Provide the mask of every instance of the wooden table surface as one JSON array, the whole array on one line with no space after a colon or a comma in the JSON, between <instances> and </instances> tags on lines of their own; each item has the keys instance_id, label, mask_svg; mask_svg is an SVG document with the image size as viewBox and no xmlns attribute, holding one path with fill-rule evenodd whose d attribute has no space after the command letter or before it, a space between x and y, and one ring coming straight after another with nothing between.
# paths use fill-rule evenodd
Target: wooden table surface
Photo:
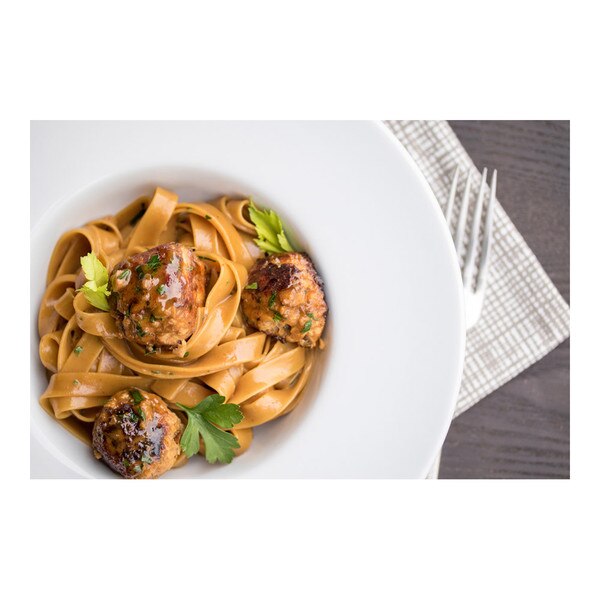
<instances>
[{"instance_id":1,"label":"wooden table surface","mask_svg":"<svg viewBox=\"0 0 600 600\"><path fill-rule=\"evenodd\" d=\"M568 478L570 473L569 386L569 339L541 360L454 420L444 446L439 474L439 478ZM569 242L569 121L450 121L451 126L479 169L485 166L498 169L498 199L566 301L570 301Z\"/></svg>"}]
</instances>

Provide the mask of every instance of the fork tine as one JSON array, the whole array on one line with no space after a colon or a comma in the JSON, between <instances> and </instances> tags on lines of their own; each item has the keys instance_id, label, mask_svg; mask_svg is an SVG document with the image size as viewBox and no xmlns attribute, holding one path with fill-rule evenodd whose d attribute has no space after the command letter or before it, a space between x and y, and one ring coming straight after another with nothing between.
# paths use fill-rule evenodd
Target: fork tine
<instances>
[{"instance_id":1,"label":"fork tine","mask_svg":"<svg viewBox=\"0 0 600 600\"><path fill-rule=\"evenodd\" d=\"M472 169L469 170L466 182L456 230L455 239L455 247L460 261L461 252L466 223L469 201L470 186L472 175Z\"/></svg>"},{"instance_id":2,"label":"fork tine","mask_svg":"<svg viewBox=\"0 0 600 600\"><path fill-rule=\"evenodd\" d=\"M480 224L485 187L487 178L487 168L483 168L481 182L477 199L474 212L472 225L469 244L465 260L463 272L463 284L465 289L470 290L475 259L476 249L478 245Z\"/></svg>"},{"instance_id":3,"label":"fork tine","mask_svg":"<svg viewBox=\"0 0 600 600\"><path fill-rule=\"evenodd\" d=\"M459 165L457 165L453 176L450 192L445 211L445 215L446 221L450 224L451 220L458 180L460 169Z\"/></svg>"},{"instance_id":4,"label":"fork tine","mask_svg":"<svg viewBox=\"0 0 600 600\"><path fill-rule=\"evenodd\" d=\"M481 257L480 260L478 278L476 288L476 292L482 292L485 288L487 276L487 264L489 257L492 244L492 235L494 215L494 209L496 197L497 171L494 169L492 176L490 198L487 209L485 228L483 238Z\"/></svg>"}]
</instances>

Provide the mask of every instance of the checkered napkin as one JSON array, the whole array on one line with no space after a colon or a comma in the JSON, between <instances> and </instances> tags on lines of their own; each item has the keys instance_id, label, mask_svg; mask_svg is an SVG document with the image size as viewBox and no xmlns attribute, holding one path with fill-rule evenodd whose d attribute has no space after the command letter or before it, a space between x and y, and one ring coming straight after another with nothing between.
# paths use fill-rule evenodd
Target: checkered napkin
<instances>
[{"instance_id":1,"label":"checkered napkin","mask_svg":"<svg viewBox=\"0 0 600 600\"><path fill-rule=\"evenodd\" d=\"M483 312L477 324L467 334L465 362L461 387L454 416L457 416L547 354L569 335L569 308L516 228L497 201L495 208L493 240ZM473 162L446 121L385 121L388 126L408 151L420 168L441 205L445 207L454 170L458 164L464 173L473 168L472 196L479 189L481 177Z\"/></svg>"}]
</instances>

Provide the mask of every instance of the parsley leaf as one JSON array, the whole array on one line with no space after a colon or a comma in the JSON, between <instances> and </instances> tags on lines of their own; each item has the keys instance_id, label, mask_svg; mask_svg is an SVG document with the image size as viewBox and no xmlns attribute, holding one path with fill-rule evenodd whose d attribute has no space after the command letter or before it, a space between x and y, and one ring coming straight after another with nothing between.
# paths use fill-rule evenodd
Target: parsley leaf
<instances>
[{"instance_id":1,"label":"parsley leaf","mask_svg":"<svg viewBox=\"0 0 600 600\"><path fill-rule=\"evenodd\" d=\"M77 356L79 356L83 350L83 347L81 346L77 346L74 350L74 354Z\"/></svg>"},{"instance_id":2,"label":"parsley leaf","mask_svg":"<svg viewBox=\"0 0 600 600\"><path fill-rule=\"evenodd\" d=\"M177 403L178 407L187 413L188 422L180 442L183 452L189 457L199 452L201 435L205 446L205 459L212 464L218 462L227 464L231 462L234 456L233 449L240 447L237 438L232 434L219 428L229 428L240 422L243 418L240 408L234 404L224 404L225 398L216 393L207 397L194 407L188 407Z\"/></svg>"},{"instance_id":3,"label":"parsley leaf","mask_svg":"<svg viewBox=\"0 0 600 600\"><path fill-rule=\"evenodd\" d=\"M257 209L251 200L248 207L251 220L255 226L258 237L254 240L258 247L265 252L272 253L290 252L294 250L287 239L280 217L272 210L261 210Z\"/></svg>"},{"instance_id":4,"label":"parsley leaf","mask_svg":"<svg viewBox=\"0 0 600 600\"><path fill-rule=\"evenodd\" d=\"M204 418L213 424L224 429L232 427L240 422L244 418L238 405L234 404L224 404L225 397L214 394L203 401L205 405L203 412ZM210 398L210 402L205 402Z\"/></svg>"},{"instance_id":5,"label":"parsley leaf","mask_svg":"<svg viewBox=\"0 0 600 600\"><path fill-rule=\"evenodd\" d=\"M277 292L274 292L270 297L268 304L269 309L273 309L277 296Z\"/></svg>"},{"instance_id":6,"label":"parsley leaf","mask_svg":"<svg viewBox=\"0 0 600 600\"><path fill-rule=\"evenodd\" d=\"M139 415L135 412L128 412L124 414L124 418L127 418L127 420L133 423L137 423L141 420Z\"/></svg>"},{"instance_id":7,"label":"parsley leaf","mask_svg":"<svg viewBox=\"0 0 600 600\"><path fill-rule=\"evenodd\" d=\"M151 256L151 257L147 262L146 264L150 270L151 272L155 272L161 266L161 262L158 254L155 254Z\"/></svg>"},{"instance_id":8,"label":"parsley leaf","mask_svg":"<svg viewBox=\"0 0 600 600\"><path fill-rule=\"evenodd\" d=\"M301 333L305 333L309 331L310 330L312 325L312 321L310 320L308 320L301 331Z\"/></svg>"},{"instance_id":9,"label":"parsley leaf","mask_svg":"<svg viewBox=\"0 0 600 600\"><path fill-rule=\"evenodd\" d=\"M132 398L133 399L135 404L139 404L143 401L143 397L139 390L135 389L131 389L129 393Z\"/></svg>"},{"instance_id":10,"label":"parsley leaf","mask_svg":"<svg viewBox=\"0 0 600 600\"><path fill-rule=\"evenodd\" d=\"M97 258L93 252L89 252L85 257L81 257L80 261L82 268L87 280L93 281L97 283L97 285L102 285L108 282L108 273L106 268L101 261Z\"/></svg>"},{"instance_id":11,"label":"parsley leaf","mask_svg":"<svg viewBox=\"0 0 600 600\"><path fill-rule=\"evenodd\" d=\"M160 295L163 295L166 291L166 287L164 284L160 284L156 289L157 289L157 293Z\"/></svg>"},{"instance_id":12,"label":"parsley leaf","mask_svg":"<svg viewBox=\"0 0 600 600\"><path fill-rule=\"evenodd\" d=\"M251 290L255 290L259 287L258 286L257 282L253 282L249 284L244 288L247 289Z\"/></svg>"},{"instance_id":13,"label":"parsley leaf","mask_svg":"<svg viewBox=\"0 0 600 600\"><path fill-rule=\"evenodd\" d=\"M277 311L273 311L273 320L278 322L282 320L283 318L281 314Z\"/></svg>"},{"instance_id":14,"label":"parsley leaf","mask_svg":"<svg viewBox=\"0 0 600 600\"><path fill-rule=\"evenodd\" d=\"M111 294L108 290L108 273L107 269L94 253L90 252L84 257L80 258L82 269L87 280L82 287L78 290L83 292L85 297L91 305L105 311L109 310L107 298Z\"/></svg>"}]
</instances>

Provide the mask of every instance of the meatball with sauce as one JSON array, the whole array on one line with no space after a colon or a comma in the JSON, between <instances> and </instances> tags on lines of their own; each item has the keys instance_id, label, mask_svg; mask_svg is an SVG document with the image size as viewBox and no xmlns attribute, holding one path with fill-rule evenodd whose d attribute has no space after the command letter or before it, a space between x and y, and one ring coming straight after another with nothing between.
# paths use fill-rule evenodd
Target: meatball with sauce
<instances>
[{"instance_id":1,"label":"meatball with sauce","mask_svg":"<svg viewBox=\"0 0 600 600\"><path fill-rule=\"evenodd\" d=\"M325 300L322 280L318 275L310 258L305 253L292 252L271 255L256 262L249 273L247 286L242 293L242 309L249 324L262 332L284 341L297 343L301 346L311 348L315 346L324 329L328 309Z\"/></svg>"},{"instance_id":2,"label":"meatball with sauce","mask_svg":"<svg viewBox=\"0 0 600 600\"><path fill-rule=\"evenodd\" d=\"M153 349L160 347L174 350L192 335L195 327L198 311L204 304L206 294L207 268L187 246L172 242L129 257L115 266L109 278L109 287L111 294L108 299L112 314L117 321L124 337L129 340Z\"/></svg>"},{"instance_id":3,"label":"meatball with sauce","mask_svg":"<svg viewBox=\"0 0 600 600\"><path fill-rule=\"evenodd\" d=\"M179 441L183 427L177 415L168 408L162 399L155 395L136 388L131 388L117 393L105 404L95 420L92 438L95 457L103 460L114 471L126 478L148 479L157 478L172 467L180 453Z\"/></svg>"}]
</instances>

